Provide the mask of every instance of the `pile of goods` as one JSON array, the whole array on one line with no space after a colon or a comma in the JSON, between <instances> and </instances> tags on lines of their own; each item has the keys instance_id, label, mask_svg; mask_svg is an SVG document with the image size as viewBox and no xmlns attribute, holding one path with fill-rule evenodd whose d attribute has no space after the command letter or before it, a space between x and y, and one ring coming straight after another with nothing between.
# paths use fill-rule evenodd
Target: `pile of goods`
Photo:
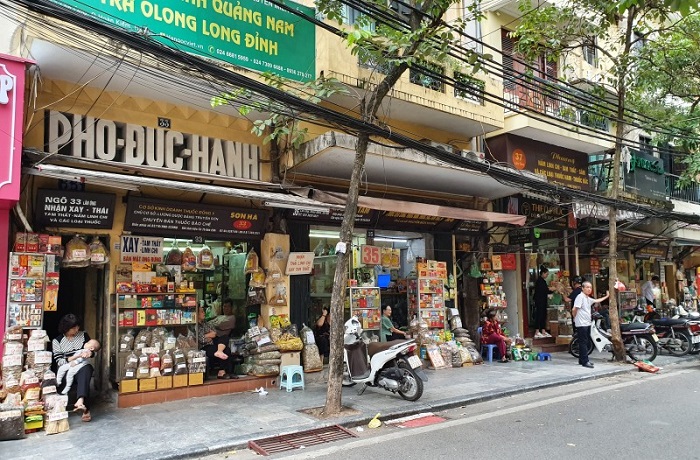
<instances>
[{"instance_id":1,"label":"pile of goods","mask_svg":"<svg viewBox=\"0 0 700 460\"><path fill-rule=\"evenodd\" d=\"M187 336L181 334L175 337L172 331L169 331L162 327L140 329L136 335L133 330L129 330L120 337L119 347L121 370L120 376L122 380L144 379L177 375L205 373L206 369L206 353L199 350L196 338L190 330Z\"/></svg>"},{"instance_id":2,"label":"pile of goods","mask_svg":"<svg viewBox=\"0 0 700 460\"><path fill-rule=\"evenodd\" d=\"M323 367L323 362L318 347L315 342L314 332L309 327L304 324L301 330L301 339L303 343L302 358L303 367L305 373L322 371Z\"/></svg>"},{"instance_id":3,"label":"pile of goods","mask_svg":"<svg viewBox=\"0 0 700 460\"><path fill-rule=\"evenodd\" d=\"M46 350L49 341L45 330L32 330L28 339L20 327L6 331L2 364L2 384L0 388L0 440L22 438L24 434L45 428L48 435L68 431L67 396L57 394L55 374L51 371L52 353Z\"/></svg>"}]
</instances>

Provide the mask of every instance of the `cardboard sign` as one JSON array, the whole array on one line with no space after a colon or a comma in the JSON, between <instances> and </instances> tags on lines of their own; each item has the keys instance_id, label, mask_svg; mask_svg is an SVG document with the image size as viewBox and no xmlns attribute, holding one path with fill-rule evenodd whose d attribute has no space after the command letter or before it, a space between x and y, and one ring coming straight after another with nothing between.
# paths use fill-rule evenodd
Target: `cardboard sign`
<instances>
[{"instance_id":1,"label":"cardboard sign","mask_svg":"<svg viewBox=\"0 0 700 460\"><path fill-rule=\"evenodd\" d=\"M288 259L285 271L286 275L303 275L312 273L313 268L314 252L291 252Z\"/></svg>"},{"instance_id":2,"label":"cardboard sign","mask_svg":"<svg viewBox=\"0 0 700 460\"><path fill-rule=\"evenodd\" d=\"M143 262L150 263L163 263L163 238L155 237L149 237L126 235L122 235L120 238L121 243L120 262L125 263Z\"/></svg>"},{"instance_id":3,"label":"cardboard sign","mask_svg":"<svg viewBox=\"0 0 700 460\"><path fill-rule=\"evenodd\" d=\"M444 361L437 345L431 345L427 347L427 354L430 361L434 368L437 369L448 367Z\"/></svg>"}]
</instances>

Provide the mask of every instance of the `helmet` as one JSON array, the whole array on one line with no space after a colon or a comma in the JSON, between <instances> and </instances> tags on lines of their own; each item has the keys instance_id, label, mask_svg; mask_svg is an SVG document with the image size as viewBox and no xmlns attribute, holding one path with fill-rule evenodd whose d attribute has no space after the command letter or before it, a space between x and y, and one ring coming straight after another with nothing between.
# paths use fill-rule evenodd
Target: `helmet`
<instances>
[{"instance_id":1,"label":"helmet","mask_svg":"<svg viewBox=\"0 0 700 460\"><path fill-rule=\"evenodd\" d=\"M573 283L582 284L583 282L583 278L580 276L574 276L572 280Z\"/></svg>"}]
</instances>

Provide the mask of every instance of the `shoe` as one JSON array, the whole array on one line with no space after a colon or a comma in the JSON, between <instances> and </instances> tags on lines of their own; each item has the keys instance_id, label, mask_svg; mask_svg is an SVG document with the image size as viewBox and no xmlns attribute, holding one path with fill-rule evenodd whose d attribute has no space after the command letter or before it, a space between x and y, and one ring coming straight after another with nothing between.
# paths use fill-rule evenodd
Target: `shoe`
<instances>
[{"instance_id":1,"label":"shoe","mask_svg":"<svg viewBox=\"0 0 700 460\"><path fill-rule=\"evenodd\" d=\"M534 335L534 339L540 339L545 338L545 336L538 332Z\"/></svg>"},{"instance_id":2,"label":"shoe","mask_svg":"<svg viewBox=\"0 0 700 460\"><path fill-rule=\"evenodd\" d=\"M232 379L232 376L230 374L226 373L222 374L224 375L217 375L217 379Z\"/></svg>"},{"instance_id":3,"label":"shoe","mask_svg":"<svg viewBox=\"0 0 700 460\"><path fill-rule=\"evenodd\" d=\"M507 359L504 360L502 359L497 361L500 363L507 363L510 361Z\"/></svg>"},{"instance_id":4,"label":"shoe","mask_svg":"<svg viewBox=\"0 0 700 460\"><path fill-rule=\"evenodd\" d=\"M90 422L91 420L91 415L89 411L87 411L82 414L81 419L84 422Z\"/></svg>"},{"instance_id":5,"label":"shoe","mask_svg":"<svg viewBox=\"0 0 700 460\"><path fill-rule=\"evenodd\" d=\"M543 336L545 338L551 338L552 336L552 335L546 332L545 332Z\"/></svg>"},{"instance_id":6,"label":"shoe","mask_svg":"<svg viewBox=\"0 0 700 460\"><path fill-rule=\"evenodd\" d=\"M581 365L584 367L589 368L594 368L594 367L593 363L589 362L586 363Z\"/></svg>"}]
</instances>

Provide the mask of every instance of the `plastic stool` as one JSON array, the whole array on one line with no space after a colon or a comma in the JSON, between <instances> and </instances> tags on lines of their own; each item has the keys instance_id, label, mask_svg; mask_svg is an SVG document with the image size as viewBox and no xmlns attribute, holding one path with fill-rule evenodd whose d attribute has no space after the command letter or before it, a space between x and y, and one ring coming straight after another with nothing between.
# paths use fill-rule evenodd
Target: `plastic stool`
<instances>
[{"instance_id":1,"label":"plastic stool","mask_svg":"<svg viewBox=\"0 0 700 460\"><path fill-rule=\"evenodd\" d=\"M281 368L280 377L280 389L286 387L286 392L292 392L294 388L300 388L305 389L304 382L304 376L303 367L299 365L289 365Z\"/></svg>"},{"instance_id":2,"label":"plastic stool","mask_svg":"<svg viewBox=\"0 0 700 460\"><path fill-rule=\"evenodd\" d=\"M489 362L493 362L494 349L498 349L496 344L481 344L481 339L482 327L477 328L478 341L480 344L480 352L481 356L485 358ZM500 352L497 351L498 355L497 358L500 357Z\"/></svg>"},{"instance_id":3,"label":"plastic stool","mask_svg":"<svg viewBox=\"0 0 700 460\"><path fill-rule=\"evenodd\" d=\"M551 361L552 359L551 355L550 353L540 352L539 354L538 352L537 359L540 361Z\"/></svg>"}]
</instances>

